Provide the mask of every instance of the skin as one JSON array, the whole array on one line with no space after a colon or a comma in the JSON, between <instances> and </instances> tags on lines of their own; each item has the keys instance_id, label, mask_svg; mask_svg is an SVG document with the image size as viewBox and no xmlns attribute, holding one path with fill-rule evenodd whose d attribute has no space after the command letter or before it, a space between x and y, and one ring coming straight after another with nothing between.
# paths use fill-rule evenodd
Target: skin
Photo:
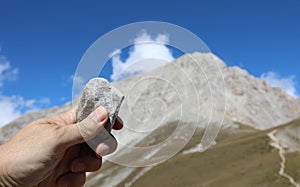
<instances>
[{"instance_id":1,"label":"skin","mask_svg":"<svg viewBox=\"0 0 300 187\"><path fill-rule=\"evenodd\" d=\"M19 131L11 140L0 146L0 186L53 186L83 186L86 179L85 172L91 172L100 169L102 162L102 156L112 153L117 147L117 142L113 136L109 136L104 142L100 142L94 151L84 142L93 138L103 129L108 120L108 115L107 110L103 107L99 107L93 113L80 123L76 123L76 109L72 109L64 113L46 118L40 119L29 124ZM114 125L114 129L119 130L124 126L119 118Z\"/></svg>"}]
</instances>

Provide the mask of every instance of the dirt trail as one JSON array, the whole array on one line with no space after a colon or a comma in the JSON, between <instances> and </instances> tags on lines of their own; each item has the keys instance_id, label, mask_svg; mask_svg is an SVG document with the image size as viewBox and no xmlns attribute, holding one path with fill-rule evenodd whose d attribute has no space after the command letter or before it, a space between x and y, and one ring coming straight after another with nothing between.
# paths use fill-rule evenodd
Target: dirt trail
<instances>
[{"instance_id":1,"label":"dirt trail","mask_svg":"<svg viewBox=\"0 0 300 187\"><path fill-rule=\"evenodd\" d=\"M300 187L300 184L295 181L291 176L286 173L285 172L285 165L286 161L285 154L285 150L280 144L279 140L275 135L277 132L277 130L274 130L268 134L268 137L273 141L269 144L277 149L278 149L279 155L281 159L279 174L283 177L287 178L290 182L290 183L296 187Z\"/></svg>"}]
</instances>

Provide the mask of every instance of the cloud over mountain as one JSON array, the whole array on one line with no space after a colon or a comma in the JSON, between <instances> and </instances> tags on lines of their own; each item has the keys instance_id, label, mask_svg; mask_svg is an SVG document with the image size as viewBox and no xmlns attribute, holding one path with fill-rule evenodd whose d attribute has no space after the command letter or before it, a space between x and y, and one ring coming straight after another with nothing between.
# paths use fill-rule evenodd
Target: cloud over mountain
<instances>
[{"instance_id":1,"label":"cloud over mountain","mask_svg":"<svg viewBox=\"0 0 300 187\"><path fill-rule=\"evenodd\" d=\"M286 77L281 77L278 73L270 71L271 72L263 73L260 78L267 81L270 84L274 87L278 87L283 89L290 95L295 98L297 98L298 97L297 92L295 80L295 78L294 76L290 76L285 78Z\"/></svg>"},{"instance_id":2,"label":"cloud over mountain","mask_svg":"<svg viewBox=\"0 0 300 187\"><path fill-rule=\"evenodd\" d=\"M112 58L112 70L113 72L111 76L111 80L114 81L120 80L128 76L136 74L141 72L145 72L150 71L160 66L162 66L174 60L172 53L168 47L165 45L169 43L169 38L167 34L159 34L154 38L145 31L141 31L134 40L134 44L130 49L128 58L122 60L121 57L122 49L115 51Z\"/></svg>"}]
</instances>

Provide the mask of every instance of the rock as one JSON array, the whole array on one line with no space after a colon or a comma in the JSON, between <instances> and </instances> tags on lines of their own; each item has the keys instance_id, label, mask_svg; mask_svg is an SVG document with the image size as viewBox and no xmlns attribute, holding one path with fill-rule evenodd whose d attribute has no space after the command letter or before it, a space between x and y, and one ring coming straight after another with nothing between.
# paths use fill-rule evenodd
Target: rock
<instances>
[{"instance_id":1,"label":"rock","mask_svg":"<svg viewBox=\"0 0 300 187\"><path fill-rule=\"evenodd\" d=\"M118 91L115 87L111 86L107 80L102 78L94 78L89 81L85 87L81 96L80 99L77 111L77 121L79 122L83 120L99 106L104 106L107 110L109 114L109 121L105 126L106 132L101 132L104 131L103 129L97 137L97 142L99 142L107 137L108 133L109 135L118 115L119 110L124 97L122 93Z\"/></svg>"}]
</instances>

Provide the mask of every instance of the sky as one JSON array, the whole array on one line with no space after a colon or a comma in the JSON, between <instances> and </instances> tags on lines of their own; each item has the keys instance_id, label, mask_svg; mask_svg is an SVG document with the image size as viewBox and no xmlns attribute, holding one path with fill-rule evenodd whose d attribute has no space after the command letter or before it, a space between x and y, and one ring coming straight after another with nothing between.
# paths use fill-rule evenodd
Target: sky
<instances>
[{"instance_id":1,"label":"sky","mask_svg":"<svg viewBox=\"0 0 300 187\"><path fill-rule=\"evenodd\" d=\"M31 1L0 0L0 126L28 112L64 104L72 99L72 84L77 65L85 52L98 38L114 29L127 24L142 21L161 21L173 23L187 29L195 34L204 41L211 51L222 59L229 66L235 65L247 70L250 74L268 81L271 85L282 87L293 97L297 97L300 93L300 73L299 69L300 49L300 0L294 0L189 0L181 1L175 0L145 1L139 0L115 1ZM141 67L136 67L129 72L121 72L122 68L131 66L134 61L154 55L159 55L166 61L171 61L178 57L178 53L164 45L156 46L139 46L135 45L125 51L125 55L117 51L110 64L105 67L103 74L112 81L118 80L132 73L142 71ZM142 32L133 39L137 41L142 38L152 41L161 41L166 43L169 39L166 33L156 36L151 36L146 32ZM151 52L144 53L145 49L151 48Z\"/></svg>"}]
</instances>

